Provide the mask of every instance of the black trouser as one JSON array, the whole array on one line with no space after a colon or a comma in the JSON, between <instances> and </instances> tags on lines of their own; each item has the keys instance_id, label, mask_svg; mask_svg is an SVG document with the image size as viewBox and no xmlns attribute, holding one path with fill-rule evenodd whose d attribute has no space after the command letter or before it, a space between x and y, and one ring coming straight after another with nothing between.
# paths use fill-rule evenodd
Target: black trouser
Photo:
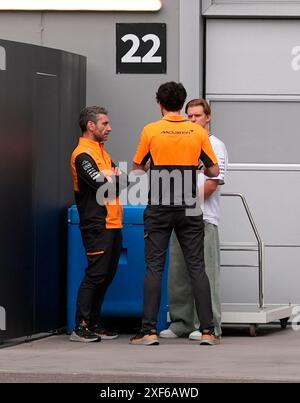
<instances>
[{"instance_id":1,"label":"black trouser","mask_svg":"<svg viewBox=\"0 0 300 403\"><path fill-rule=\"evenodd\" d=\"M100 323L100 314L105 294L115 275L118 264L122 246L122 236L121 229L102 229L94 228L89 230L81 230L82 237L88 259L88 266L78 292L77 302L76 325L84 321L90 326Z\"/></svg>"},{"instance_id":2,"label":"black trouser","mask_svg":"<svg viewBox=\"0 0 300 403\"><path fill-rule=\"evenodd\" d=\"M203 216L186 216L185 209L154 206L148 206L144 213L145 239L145 248L147 269L145 277L144 290L144 303L142 325L142 331L146 333L152 329L156 329L157 316L160 304L162 275L164 269L166 254L170 237L173 229L174 229L181 247L189 274L191 279L196 308L201 325L201 331L214 329L210 286L208 278L205 271L204 254L204 229Z\"/></svg>"}]
</instances>

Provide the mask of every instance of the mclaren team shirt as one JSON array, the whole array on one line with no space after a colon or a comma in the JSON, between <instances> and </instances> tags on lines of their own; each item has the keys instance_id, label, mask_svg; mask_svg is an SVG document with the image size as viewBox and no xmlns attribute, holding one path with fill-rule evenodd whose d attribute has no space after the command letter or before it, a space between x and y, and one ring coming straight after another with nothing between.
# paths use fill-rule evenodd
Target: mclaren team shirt
<instances>
[{"instance_id":1,"label":"mclaren team shirt","mask_svg":"<svg viewBox=\"0 0 300 403\"><path fill-rule=\"evenodd\" d=\"M145 165L150 159L150 174L149 203L150 205L182 207L191 207L195 205L198 196L197 183L197 173L200 161L208 168L218 163L217 158L212 148L208 134L201 126L186 120L182 115L166 115L163 119L145 126L141 134L140 142L134 158L134 163L138 165Z\"/></svg>"},{"instance_id":2,"label":"mclaren team shirt","mask_svg":"<svg viewBox=\"0 0 300 403\"><path fill-rule=\"evenodd\" d=\"M114 166L109 154L105 150L103 144L81 137L78 145L72 154L71 161L71 165L73 176L73 182L76 202L80 218L80 228L83 230L94 228L107 229L115 229L122 228L123 209L117 194L115 200L109 200L104 197L101 201L97 200L97 191L103 184L107 182L102 172L110 172Z\"/></svg>"}]
</instances>

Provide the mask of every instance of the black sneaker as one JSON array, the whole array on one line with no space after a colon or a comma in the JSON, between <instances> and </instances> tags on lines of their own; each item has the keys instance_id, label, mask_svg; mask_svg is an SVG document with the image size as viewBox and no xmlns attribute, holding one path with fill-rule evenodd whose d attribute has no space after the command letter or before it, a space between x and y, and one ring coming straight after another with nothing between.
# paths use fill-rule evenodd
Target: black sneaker
<instances>
[{"instance_id":1,"label":"black sneaker","mask_svg":"<svg viewBox=\"0 0 300 403\"><path fill-rule=\"evenodd\" d=\"M90 331L86 326L82 325L78 325L74 330L71 335L70 337L70 341L77 342L89 343L90 342L97 342L101 341L101 338L97 335Z\"/></svg>"},{"instance_id":2,"label":"black sneaker","mask_svg":"<svg viewBox=\"0 0 300 403\"><path fill-rule=\"evenodd\" d=\"M96 325L90 327L91 332L95 335L99 337L104 340L112 340L118 338L118 333L110 331L109 331L101 326L101 325L96 324Z\"/></svg>"}]
</instances>

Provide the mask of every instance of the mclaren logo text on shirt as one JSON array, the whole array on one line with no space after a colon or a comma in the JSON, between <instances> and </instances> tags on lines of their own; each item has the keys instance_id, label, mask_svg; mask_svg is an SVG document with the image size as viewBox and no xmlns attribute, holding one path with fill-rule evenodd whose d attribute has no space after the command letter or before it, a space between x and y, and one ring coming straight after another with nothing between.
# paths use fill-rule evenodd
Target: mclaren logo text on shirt
<instances>
[{"instance_id":1,"label":"mclaren logo text on shirt","mask_svg":"<svg viewBox=\"0 0 300 403\"><path fill-rule=\"evenodd\" d=\"M173 130L165 130L160 133L162 134L169 134L174 135L172 134L181 135L189 135L193 134L194 130L183 131Z\"/></svg>"}]
</instances>

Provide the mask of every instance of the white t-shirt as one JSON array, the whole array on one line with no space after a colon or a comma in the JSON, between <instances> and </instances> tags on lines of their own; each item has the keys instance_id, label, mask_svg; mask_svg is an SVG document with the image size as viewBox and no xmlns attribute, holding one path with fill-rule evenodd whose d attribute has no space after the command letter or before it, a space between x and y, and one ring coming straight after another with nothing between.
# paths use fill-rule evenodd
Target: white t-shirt
<instances>
[{"instance_id":1,"label":"white t-shirt","mask_svg":"<svg viewBox=\"0 0 300 403\"><path fill-rule=\"evenodd\" d=\"M199 173L198 182L199 187L203 186L204 180L219 180L219 184L221 185L225 184L225 178L227 170L228 162L228 156L226 148L223 142L213 135L210 135L210 141L213 149L217 157L220 171L219 176L213 178L207 177L203 174ZM218 186L215 192L204 202L203 211L203 215L204 221L218 226L220 218L220 200L221 188L222 187Z\"/></svg>"}]
</instances>

